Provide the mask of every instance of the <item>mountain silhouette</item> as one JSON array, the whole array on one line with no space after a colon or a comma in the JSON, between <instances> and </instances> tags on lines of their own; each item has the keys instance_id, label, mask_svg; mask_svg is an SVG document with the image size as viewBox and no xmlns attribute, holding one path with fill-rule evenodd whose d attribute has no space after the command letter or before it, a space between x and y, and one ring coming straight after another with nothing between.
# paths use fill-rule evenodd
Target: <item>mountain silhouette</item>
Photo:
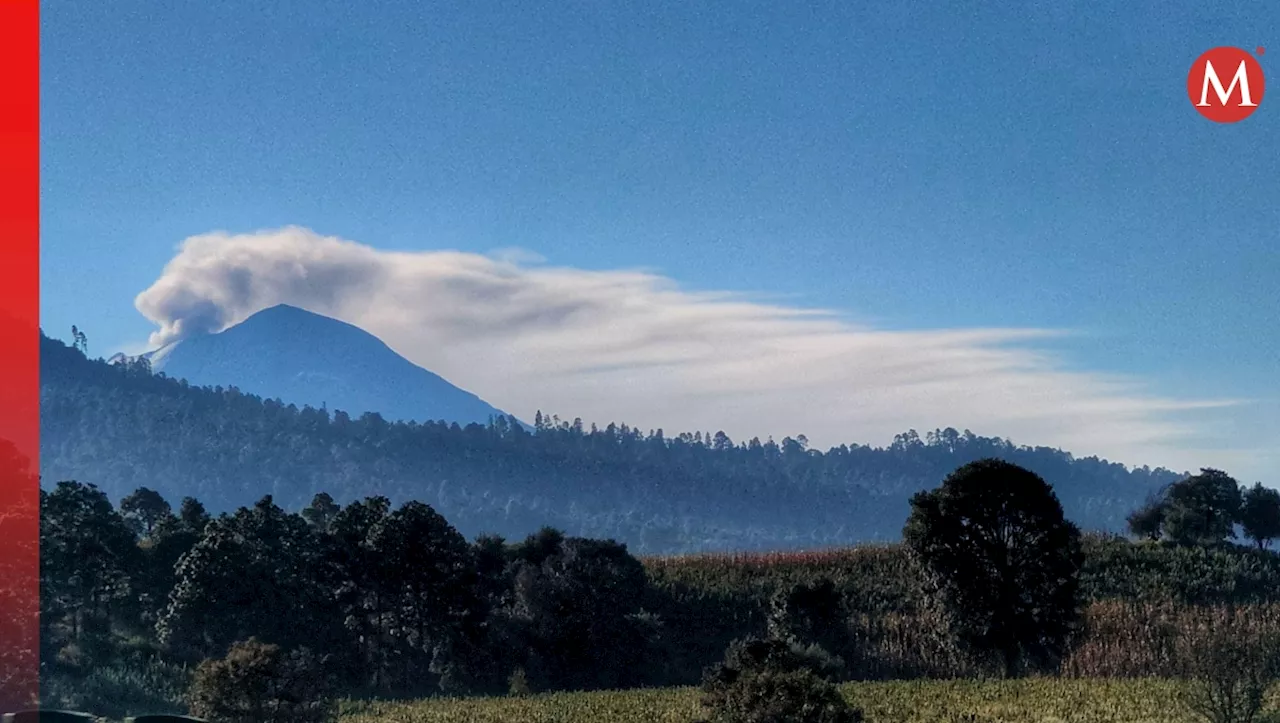
<instances>
[{"instance_id":1,"label":"mountain silhouette","mask_svg":"<svg viewBox=\"0 0 1280 723\"><path fill-rule=\"evenodd\" d=\"M244 392L295 404L346 411L352 417L373 411L389 421L438 421L486 424L491 418L508 415L477 396L404 358L375 336L353 325L288 305L278 305L261 311L222 332L191 337L146 354L154 371L200 386L236 387Z\"/></svg>"}]
</instances>

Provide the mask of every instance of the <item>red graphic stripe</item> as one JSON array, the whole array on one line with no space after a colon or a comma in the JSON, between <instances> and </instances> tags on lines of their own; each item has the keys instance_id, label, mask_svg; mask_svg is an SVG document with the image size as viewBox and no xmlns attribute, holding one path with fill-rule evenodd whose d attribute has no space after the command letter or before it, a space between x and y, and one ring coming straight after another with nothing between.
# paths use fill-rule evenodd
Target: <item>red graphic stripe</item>
<instances>
[{"instance_id":1,"label":"red graphic stripe","mask_svg":"<svg viewBox=\"0 0 1280 723\"><path fill-rule=\"evenodd\" d=\"M38 638L39 582L38 523L39 346L38 325L39 119L38 0L0 0L0 714L33 704L38 691Z\"/></svg>"}]
</instances>

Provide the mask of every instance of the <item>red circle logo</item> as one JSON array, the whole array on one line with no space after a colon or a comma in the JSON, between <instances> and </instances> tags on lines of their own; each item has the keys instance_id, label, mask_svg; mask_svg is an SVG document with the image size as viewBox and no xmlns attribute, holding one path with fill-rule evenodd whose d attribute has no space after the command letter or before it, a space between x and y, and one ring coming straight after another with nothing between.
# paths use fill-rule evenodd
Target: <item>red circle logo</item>
<instances>
[{"instance_id":1,"label":"red circle logo","mask_svg":"<svg viewBox=\"0 0 1280 723\"><path fill-rule=\"evenodd\" d=\"M1265 81L1261 66L1255 58L1246 51L1235 47L1225 46L1211 49L1199 56L1193 64L1188 76L1187 85L1188 96L1194 108L1203 116L1217 123L1233 123L1244 119L1256 110L1264 95Z\"/></svg>"}]
</instances>

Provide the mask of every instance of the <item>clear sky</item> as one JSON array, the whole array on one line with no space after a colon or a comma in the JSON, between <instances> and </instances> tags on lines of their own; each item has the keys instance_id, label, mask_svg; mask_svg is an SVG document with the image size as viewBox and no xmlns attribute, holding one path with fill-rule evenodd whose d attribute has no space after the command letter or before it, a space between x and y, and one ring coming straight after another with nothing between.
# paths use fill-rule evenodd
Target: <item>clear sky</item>
<instances>
[{"instance_id":1,"label":"clear sky","mask_svg":"<svg viewBox=\"0 0 1280 723\"><path fill-rule=\"evenodd\" d=\"M1122 376L1156 400L1237 400L1242 404L1177 414L1197 431L1148 447L1179 465L1178 449L1236 450L1224 458L1245 476L1279 485L1280 374L1280 89L1245 122L1219 126L1198 116L1186 98L1186 75L1195 56L1215 45L1275 47L1259 60L1280 88L1280 4L1270 0L1219 9L1205 3L1084 3L618 2L174 2L46 3L43 8L43 324L56 337L78 323L96 353L139 348L164 320L139 314L134 297L158 282L183 239L216 231L240 234L295 225L385 252L530 250L554 267L589 273L643 268L689 292L731 291L779 304L834 311L848 323L882 330L1043 329L1069 332L1036 345L1057 371ZM963 408L946 405L943 418L903 417L925 428L952 425L1029 442L1077 442L1142 464L1148 448L1110 448L1081 431L1021 425L1016 416L974 427ZM386 315L349 301L329 307L370 326L396 348L418 348ZM499 384L493 376L462 379L472 390L500 404L534 405ZM849 427L848 441L884 441L899 429ZM437 365L466 378L466 364L420 352L414 360ZM812 433L803 409L778 434ZM543 409L578 398L548 386ZM625 400L599 414L633 421ZM273 292L262 301L304 301Z\"/></svg>"}]
</instances>

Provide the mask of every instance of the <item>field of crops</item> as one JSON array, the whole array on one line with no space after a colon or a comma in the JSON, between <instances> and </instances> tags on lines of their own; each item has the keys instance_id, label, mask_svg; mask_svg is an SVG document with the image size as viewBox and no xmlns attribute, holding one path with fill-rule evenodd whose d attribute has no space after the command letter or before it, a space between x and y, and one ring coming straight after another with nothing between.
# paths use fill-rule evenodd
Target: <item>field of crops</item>
<instances>
[{"instance_id":1,"label":"field of crops","mask_svg":"<svg viewBox=\"0 0 1280 723\"><path fill-rule=\"evenodd\" d=\"M1012 681L954 681L854 683L841 688L848 699L863 710L868 723L1035 723L1062 722L1099 723L1192 723L1200 720L1179 705L1177 684L1158 680L1092 680L1043 678ZM354 703L346 705L340 723L689 723L699 716L698 691L692 687L620 692L553 694L522 698L424 701L401 703Z\"/></svg>"}]
</instances>

